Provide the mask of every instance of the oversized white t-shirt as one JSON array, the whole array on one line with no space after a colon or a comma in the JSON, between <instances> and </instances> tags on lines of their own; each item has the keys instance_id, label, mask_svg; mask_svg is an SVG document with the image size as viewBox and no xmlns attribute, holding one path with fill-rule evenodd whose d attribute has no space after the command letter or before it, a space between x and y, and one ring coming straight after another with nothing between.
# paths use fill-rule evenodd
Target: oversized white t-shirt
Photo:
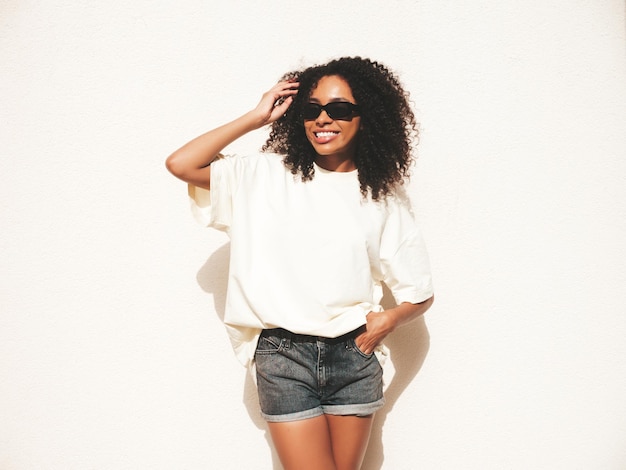
<instances>
[{"instance_id":1,"label":"oversized white t-shirt","mask_svg":"<svg viewBox=\"0 0 626 470\"><path fill-rule=\"evenodd\" d=\"M413 217L408 198L402 193L378 202L363 198L360 192L357 172L332 172L316 166L313 180L304 182L285 167L281 155L262 153L243 157L230 156L211 163L211 191L190 186L193 213L202 223L227 232L231 241L228 286L224 321L237 357L245 365L250 365L261 329L281 327L296 333L336 338L366 323L367 312L381 311L382 281L388 286L396 302L420 303L433 295L428 259L422 237Z\"/></svg>"}]
</instances>

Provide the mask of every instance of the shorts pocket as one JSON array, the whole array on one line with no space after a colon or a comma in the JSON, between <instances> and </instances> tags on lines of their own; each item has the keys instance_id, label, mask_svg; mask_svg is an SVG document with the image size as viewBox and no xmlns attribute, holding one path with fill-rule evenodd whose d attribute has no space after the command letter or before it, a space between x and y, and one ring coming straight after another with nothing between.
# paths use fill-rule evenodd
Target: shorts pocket
<instances>
[{"instance_id":1,"label":"shorts pocket","mask_svg":"<svg viewBox=\"0 0 626 470\"><path fill-rule=\"evenodd\" d=\"M351 348L352 349L360 355L365 358L368 359L372 358L374 356L374 352L367 354L360 350L358 346L357 346L354 338L353 338L349 340L350 349Z\"/></svg>"},{"instance_id":2,"label":"shorts pocket","mask_svg":"<svg viewBox=\"0 0 626 470\"><path fill-rule=\"evenodd\" d=\"M275 336L267 336L261 335L258 340L257 347L255 353L257 355L268 355L275 354L285 349L288 339Z\"/></svg>"}]
</instances>

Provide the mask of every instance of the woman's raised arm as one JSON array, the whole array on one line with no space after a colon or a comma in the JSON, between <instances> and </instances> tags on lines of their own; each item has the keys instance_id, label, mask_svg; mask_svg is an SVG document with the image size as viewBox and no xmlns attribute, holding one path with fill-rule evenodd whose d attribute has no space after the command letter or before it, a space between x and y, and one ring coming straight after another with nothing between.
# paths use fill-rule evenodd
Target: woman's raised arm
<instances>
[{"instance_id":1,"label":"woman's raised arm","mask_svg":"<svg viewBox=\"0 0 626 470\"><path fill-rule=\"evenodd\" d=\"M210 165L216 158L222 149L245 134L275 121L284 114L293 101L293 95L297 94L298 82L280 82L264 94L256 108L234 120L197 137L186 144L169 156L166 161L166 167L173 175L186 182L209 190L210 184Z\"/></svg>"}]
</instances>

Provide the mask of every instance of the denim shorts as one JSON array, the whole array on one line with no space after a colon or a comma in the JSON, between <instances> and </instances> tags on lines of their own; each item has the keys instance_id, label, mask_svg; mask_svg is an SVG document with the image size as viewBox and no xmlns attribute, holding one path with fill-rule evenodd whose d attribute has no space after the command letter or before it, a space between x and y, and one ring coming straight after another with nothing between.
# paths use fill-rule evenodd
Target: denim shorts
<instances>
[{"instance_id":1,"label":"denim shorts","mask_svg":"<svg viewBox=\"0 0 626 470\"><path fill-rule=\"evenodd\" d=\"M260 336L255 355L257 382L260 405L263 417L269 422L284 422L315 417L323 414L368 416L384 405L383 393L382 368L374 354L363 354L355 344L355 337L363 331L362 327L337 338L332 338L295 334L280 328L263 330Z\"/></svg>"}]
</instances>

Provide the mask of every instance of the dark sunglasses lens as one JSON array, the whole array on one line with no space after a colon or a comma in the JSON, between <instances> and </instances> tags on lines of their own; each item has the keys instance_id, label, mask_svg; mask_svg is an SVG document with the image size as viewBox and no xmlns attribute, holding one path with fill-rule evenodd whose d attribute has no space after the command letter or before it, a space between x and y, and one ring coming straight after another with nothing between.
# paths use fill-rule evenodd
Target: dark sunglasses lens
<instances>
[{"instance_id":1,"label":"dark sunglasses lens","mask_svg":"<svg viewBox=\"0 0 626 470\"><path fill-rule=\"evenodd\" d=\"M352 118L353 114L357 112L358 107L351 103L343 102L332 102L322 106L315 103L308 103L303 106L303 118L306 120L315 120L321 113L324 109L330 118L335 120L349 120Z\"/></svg>"},{"instance_id":2,"label":"dark sunglasses lens","mask_svg":"<svg viewBox=\"0 0 626 470\"><path fill-rule=\"evenodd\" d=\"M309 103L304 105L303 110L303 115L304 119L308 120L312 120L317 118L321 112L322 108L320 105L315 104L311 103Z\"/></svg>"},{"instance_id":3,"label":"dark sunglasses lens","mask_svg":"<svg viewBox=\"0 0 626 470\"><path fill-rule=\"evenodd\" d=\"M334 103L330 103L325 106L326 111L329 116L333 119L340 119L338 120L349 118L352 116L352 107L350 104L341 102L336 102Z\"/></svg>"}]
</instances>

